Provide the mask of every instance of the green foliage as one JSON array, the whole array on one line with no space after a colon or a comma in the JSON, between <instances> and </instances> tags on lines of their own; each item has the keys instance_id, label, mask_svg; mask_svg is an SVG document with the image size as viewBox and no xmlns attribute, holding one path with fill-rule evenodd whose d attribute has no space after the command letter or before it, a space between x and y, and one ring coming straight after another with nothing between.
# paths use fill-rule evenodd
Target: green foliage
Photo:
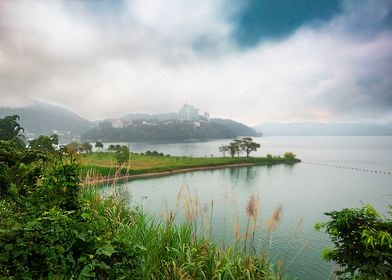
<instances>
[{"instance_id":1,"label":"green foliage","mask_svg":"<svg viewBox=\"0 0 392 280\"><path fill-rule=\"evenodd\" d=\"M324 229L330 236L336 248L324 250L323 256L326 260L333 261L340 265L343 269L339 274L342 279L390 279L392 276L392 219L382 219L372 206L368 205L361 208L345 209L338 211L333 211L325 214L332 219L327 222L321 223L314 225L317 230Z\"/></svg>"},{"instance_id":2,"label":"green foliage","mask_svg":"<svg viewBox=\"0 0 392 280\"><path fill-rule=\"evenodd\" d=\"M284 158L289 159L293 159L297 156L295 154L289 151L284 153Z\"/></svg>"},{"instance_id":3,"label":"green foliage","mask_svg":"<svg viewBox=\"0 0 392 280\"><path fill-rule=\"evenodd\" d=\"M105 153L91 153L83 157L83 161L81 169L81 176L85 177L90 169L95 174L101 176L112 176L117 172L121 175L130 175L143 174L155 172L176 171L174 170L205 167L205 168L229 165L238 164L270 165L283 164L295 164L301 160L295 159L287 159L279 156L275 156L270 158L262 157L241 157L239 158L235 157L231 158L227 157L194 157L158 156L149 156L142 153L140 154L132 153L132 164L127 168L122 168L119 170L118 166L114 164L116 162L115 153L109 152Z\"/></svg>"},{"instance_id":4,"label":"green foliage","mask_svg":"<svg viewBox=\"0 0 392 280\"><path fill-rule=\"evenodd\" d=\"M116 145L110 144L108 148L108 151L114 152L115 151L121 147L120 145Z\"/></svg>"},{"instance_id":5,"label":"green foliage","mask_svg":"<svg viewBox=\"0 0 392 280\"><path fill-rule=\"evenodd\" d=\"M154 150L155 151L149 151L149 150L145 152L145 155L148 156L164 156L164 154L162 153L160 153Z\"/></svg>"},{"instance_id":6,"label":"green foliage","mask_svg":"<svg viewBox=\"0 0 392 280\"><path fill-rule=\"evenodd\" d=\"M237 154L239 155L239 151L240 151L239 147L237 143L231 142L233 143L230 143L227 147L228 150L232 158Z\"/></svg>"},{"instance_id":7,"label":"green foliage","mask_svg":"<svg viewBox=\"0 0 392 280\"><path fill-rule=\"evenodd\" d=\"M261 136L261 133L259 133L252 128L241 123L229 119L225 119L214 118L210 119L210 122L215 123L226 126L226 127L230 129L238 136L253 136L258 137L256 136Z\"/></svg>"},{"instance_id":8,"label":"green foliage","mask_svg":"<svg viewBox=\"0 0 392 280\"><path fill-rule=\"evenodd\" d=\"M92 151L93 146L88 142L85 142L81 144L80 149L81 152L89 153L93 152Z\"/></svg>"},{"instance_id":9,"label":"green foliage","mask_svg":"<svg viewBox=\"0 0 392 280\"><path fill-rule=\"evenodd\" d=\"M42 159L38 157L28 165L17 167L19 175L27 178L20 183L29 186L17 190L27 189L27 192L18 192L0 201L0 275L6 279L215 279L273 279L273 272L263 259L235 252L232 248L222 250L208 240L195 238L189 225L175 226L172 220L156 221L135 210L128 209L122 199L114 197L103 198L92 188L79 189L77 173L78 166L72 158L50 156ZM13 183L18 185L20 181L15 179Z\"/></svg>"},{"instance_id":10,"label":"green foliage","mask_svg":"<svg viewBox=\"0 0 392 280\"><path fill-rule=\"evenodd\" d=\"M4 196L8 193L11 183L8 166L7 165L6 163L0 162L0 198Z\"/></svg>"},{"instance_id":11,"label":"green foliage","mask_svg":"<svg viewBox=\"0 0 392 280\"><path fill-rule=\"evenodd\" d=\"M58 135L54 134L50 135L52 136L47 136L41 135L36 139L31 140L29 145L31 149L39 150L45 152L51 153L55 153L58 145Z\"/></svg>"},{"instance_id":12,"label":"green foliage","mask_svg":"<svg viewBox=\"0 0 392 280\"><path fill-rule=\"evenodd\" d=\"M100 141L96 141L95 146L96 148L103 149L104 147L103 143Z\"/></svg>"},{"instance_id":13,"label":"green foliage","mask_svg":"<svg viewBox=\"0 0 392 280\"><path fill-rule=\"evenodd\" d=\"M14 116L7 116L1 119L0 117L0 141L8 141L16 148L20 149L25 147L25 145L23 141L24 137L20 133L23 129L18 122L20 116L16 115L12 115Z\"/></svg>"},{"instance_id":14,"label":"green foliage","mask_svg":"<svg viewBox=\"0 0 392 280\"><path fill-rule=\"evenodd\" d=\"M223 145L219 147L219 151L223 153L223 157L224 156L226 151L230 152L231 157L235 157L236 153L238 158L241 152L245 152L246 153L246 157L250 157L249 156L252 151L257 151L258 148L260 148L260 144L253 142L253 139L249 137L244 137L240 139L235 139L230 143L227 146Z\"/></svg>"},{"instance_id":15,"label":"green foliage","mask_svg":"<svg viewBox=\"0 0 392 280\"><path fill-rule=\"evenodd\" d=\"M0 274L2 279L273 279L274 275L264 259L235 252L232 248L221 250L209 240L196 238L192 233L191 225L175 226L172 220L156 221L135 210L128 209L122 199L115 197L102 198L93 188L79 186L79 167L73 155L62 149L57 153L48 154L41 151L9 148L9 141L0 141L0 159L6 156L9 160L0 163L0 180L11 186L6 196L0 199Z\"/></svg>"},{"instance_id":16,"label":"green foliage","mask_svg":"<svg viewBox=\"0 0 392 280\"><path fill-rule=\"evenodd\" d=\"M240 149L245 152L247 157L249 157L249 154L253 151L257 151L258 148L260 148L260 144L253 142L253 139L249 137L245 137L241 139L240 140Z\"/></svg>"},{"instance_id":17,"label":"green foliage","mask_svg":"<svg viewBox=\"0 0 392 280\"><path fill-rule=\"evenodd\" d=\"M84 139L94 141L100 139L105 142L137 142L176 141L193 140L198 139L202 140L213 139L227 139L236 137L236 134L232 130L221 124L207 122L203 122L197 127L192 123L178 123L149 125L133 125L121 128L114 128L110 126L105 126L103 125L87 132L81 137Z\"/></svg>"},{"instance_id":18,"label":"green foliage","mask_svg":"<svg viewBox=\"0 0 392 280\"><path fill-rule=\"evenodd\" d=\"M120 146L120 147L116 149L115 153L115 157L116 161L119 165L126 163L128 163L130 155L130 152L128 147L126 146Z\"/></svg>"},{"instance_id":19,"label":"green foliage","mask_svg":"<svg viewBox=\"0 0 392 280\"><path fill-rule=\"evenodd\" d=\"M224 158L226 154L226 152L230 151L229 150L229 147L225 145L223 145L219 147L219 152L221 152L223 156Z\"/></svg>"}]
</instances>

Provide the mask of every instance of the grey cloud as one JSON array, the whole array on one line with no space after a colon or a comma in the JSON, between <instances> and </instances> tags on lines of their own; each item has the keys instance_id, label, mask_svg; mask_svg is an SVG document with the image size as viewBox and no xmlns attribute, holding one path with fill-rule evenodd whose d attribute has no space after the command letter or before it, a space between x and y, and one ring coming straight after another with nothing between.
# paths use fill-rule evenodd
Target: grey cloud
<instances>
[{"instance_id":1,"label":"grey cloud","mask_svg":"<svg viewBox=\"0 0 392 280\"><path fill-rule=\"evenodd\" d=\"M230 23L226 22L221 12L223 1L204 0L194 4L171 0L151 1L151 12L146 12L146 6L150 1L134 0L128 2L117 18L98 18L76 2L69 6L67 1L22 1L2 0L0 12L0 106L18 103L27 99L41 99L59 103L72 108L84 116L93 119L119 116L132 112L163 112L176 110L186 101L215 116L234 118L252 124L264 121L347 120L391 117L392 104L391 100L392 36L389 29L381 26L388 14L384 9L392 9L388 1L383 1L375 8L365 2L358 6L348 4L344 13L323 26L305 26L285 40L265 43L253 49L239 50L230 42ZM367 24L361 23L365 14L367 18ZM171 4L180 8L167 9ZM40 16L33 17L30 13Z\"/></svg>"}]
</instances>

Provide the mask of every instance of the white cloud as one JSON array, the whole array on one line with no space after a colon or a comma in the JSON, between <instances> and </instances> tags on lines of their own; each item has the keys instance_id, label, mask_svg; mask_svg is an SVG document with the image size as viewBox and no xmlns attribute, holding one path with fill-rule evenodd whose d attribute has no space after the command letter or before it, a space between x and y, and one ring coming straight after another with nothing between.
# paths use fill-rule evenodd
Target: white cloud
<instances>
[{"instance_id":1,"label":"white cloud","mask_svg":"<svg viewBox=\"0 0 392 280\"><path fill-rule=\"evenodd\" d=\"M109 17L101 21L79 2L53 1L8 1L0 3L0 105L12 105L30 98L44 99L62 104L74 109L84 116L93 119L119 116L133 112L163 112L176 110L186 101L215 116L233 118L251 124L268 121L381 119L391 115L391 80L388 75L392 67L392 36L389 30L369 33L370 26L362 38L360 31L353 33L353 28L366 11L372 26L377 25L383 18L384 9L370 9L365 4L359 11L348 5L346 13L321 27L304 27L285 40L267 43L248 50L240 50L230 40L232 27L223 14L224 2L203 0L195 2L170 0L158 1L133 0L128 2L116 19ZM207 50L200 52L199 44Z\"/></svg>"}]
</instances>

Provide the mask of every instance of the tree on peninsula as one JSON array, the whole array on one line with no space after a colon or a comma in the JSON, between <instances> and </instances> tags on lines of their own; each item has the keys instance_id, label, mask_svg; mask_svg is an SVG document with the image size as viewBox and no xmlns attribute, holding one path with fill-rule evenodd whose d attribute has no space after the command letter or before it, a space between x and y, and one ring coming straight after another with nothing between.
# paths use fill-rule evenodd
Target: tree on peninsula
<instances>
[{"instance_id":1,"label":"tree on peninsula","mask_svg":"<svg viewBox=\"0 0 392 280\"><path fill-rule=\"evenodd\" d=\"M221 152L223 156L224 158L225 156L227 151L228 153L229 149L228 146L223 145L219 147L219 152Z\"/></svg>"},{"instance_id":2,"label":"tree on peninsula","mask_svg":"<svg viewBox=\"0 0 392 280\"><path fill-rule=\"evenodd\" d=\"M250 137L245 137L240 140L240 144L241 150L245 152L247 157L249 157L250 153L253 151L257 151L258 148L260 148L260 144L252 141L254 140Z\"/></svg>"},{"instance_id":3,"label":"tree on peninsula","mask_svg":"<svg viewBox=\"0 0 392 280\"><path fill-rule=\"evenodd\" d=\"M96 140L95 147L96 148L100 151L103 151L101 150L105 147L104 146L102 142L98 140L97 142Z\"/></svg>"},{"instance_id":4,"label":"tree on peninsula","mask_svg":"<svg viewBox=\"0 0 392 280\"><path fill-rule=\"evenodd\" d=\"M246 153L246 157L249 157L250 153L254 151L257 151L258 148L260 148L260 144L252 141L254 140L250 137L246 137L239 139L235 139L227 145L223 145L219 147L219 151L223 153L223 156L225 156L224 152L228 151L233 158L236 154L238 158L239 157L241 152L245 152Z\"/></svg>"},{"instance_id":5,"label":"tree on peninsula","mask_svg":"<svg viewBox=\"0 0 392 280\"><path fill-rule=\"evenodd\" d=\"M81 144L81 151L87 153L91 153L92 151L92 145L88 142L87 141Z\"/></svg>"}]
</instances>

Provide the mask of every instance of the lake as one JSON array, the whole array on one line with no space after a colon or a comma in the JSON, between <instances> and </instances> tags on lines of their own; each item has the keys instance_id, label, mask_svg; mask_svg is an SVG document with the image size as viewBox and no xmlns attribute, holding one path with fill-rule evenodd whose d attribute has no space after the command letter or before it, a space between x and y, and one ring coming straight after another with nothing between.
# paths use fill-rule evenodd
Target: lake
<instances>
[{"instance_id":1,"label":"lake","mask_svg":"<svg viewBox=\"0 0 392 280\"><path fill-rule=\"evenodd\" d=\"M210 171L201 171L170 176L132 181L124 185L130 204L142 207L147 213L158 216L162 215L165 209L174 209L177 201L177 194L185 189L198 199L201 207L208 208L213 200L212 223L212 238L219 243L230 243L233 239L233 229L238 216L241 231L245 231L247 220L245 210L250 194L260 194L260 213L258 217L258 231L256 237L256 247L261 248L266 237L266 222L275 208L281 206L284 213L271 239L270 257L273 261L284 260L287 279L335 279L331 274L334 265L321 260L321 252L329 243L328 235L313 230L314 223L326 220L325 212L351 207L359 207L370 202L379 212L386 214L388 205L392 203L392 137L312 137L275 137L253 138L262 148L251 156L260 156L268 154L281 155L286 151L293 151L303 162L290 166L285 165L235 168ZM133 152L143 152L147 150L156 150L165 154L191 156L219 156L218 147L230 140L215 140L217 141L173 144L157 144L127 143ZM180 223L183 211L179 210L178 216Z\"/></svg>"}]
</instances>

